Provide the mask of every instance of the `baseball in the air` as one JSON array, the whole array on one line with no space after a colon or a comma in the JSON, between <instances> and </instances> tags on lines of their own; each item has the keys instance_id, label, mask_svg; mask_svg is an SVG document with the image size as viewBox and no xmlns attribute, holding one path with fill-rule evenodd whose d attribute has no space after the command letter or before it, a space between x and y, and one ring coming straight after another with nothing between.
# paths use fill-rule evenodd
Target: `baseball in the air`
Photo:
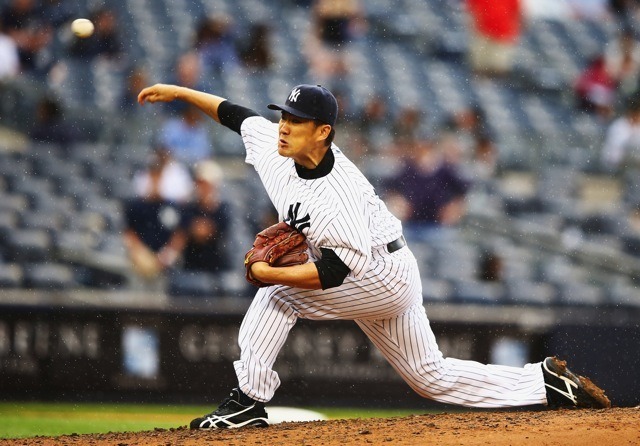
<instances>
[{"instance_id":1,"label":"baseball in the air","mask_svg":"<svg viewBox=\"0 0 640 446\"><path fill-rule=\"evenodd\" d=\"M94 30L94 26L92 22L88 19L84 18L78 18L72 22L71 27L72 31L74 35L80 38L85 38L89 37L93 34Z\"/></svg>"}]
</instances>

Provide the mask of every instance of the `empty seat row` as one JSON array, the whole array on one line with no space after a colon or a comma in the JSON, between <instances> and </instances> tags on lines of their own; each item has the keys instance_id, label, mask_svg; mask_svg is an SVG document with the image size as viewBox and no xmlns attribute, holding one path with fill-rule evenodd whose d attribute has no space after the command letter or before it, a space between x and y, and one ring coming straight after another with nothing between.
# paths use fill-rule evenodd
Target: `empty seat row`
<instances>
[{"instance_id":1,"label":"empty seat row","mask_svg":"<svg viewBox=\"0 0 640 446\"><path fill-rule=\"evenodd\" d=\"M0 264L0 288L17 288L36 289L48 291L54 291L69 290L77 287L78 283L72 267L68 265L57 263L45 262L47 263L35 263L22 266L15 264Z\"/></svg>"}]
</instances>

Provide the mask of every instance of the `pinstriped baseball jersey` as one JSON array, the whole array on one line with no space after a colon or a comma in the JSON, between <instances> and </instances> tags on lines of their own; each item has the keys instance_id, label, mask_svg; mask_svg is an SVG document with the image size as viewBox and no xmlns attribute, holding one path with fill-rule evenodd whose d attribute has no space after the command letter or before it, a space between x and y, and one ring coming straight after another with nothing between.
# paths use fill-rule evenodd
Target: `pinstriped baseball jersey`
<instances>
[{"instance_id":1,"label":"pinstriped baseball jersey","mask_svg":"<svg viewBox=\"0 0 640 446\"><path fill-rule=\"evenodd\" d=\"M353 277L362 278L369 268L372 248L382 246L400 237L402 232L400 221L389 212L384 203L376 194L373 187L357 168L344 155L334 144L331 149L336 160L330 174L316 179L303 179L297 173L293 160L279 155L277 151L277 125L261 117L250 117L243 122L241 130L247 152L246 161L256 169L281 220L286 220L305 234L310 245L312 255L317 258L319 254L318 247L332 249L349 268Z\"/></svg>"},{"instance_id":2,"label":"pinstriped baseball jersey","mask_svg":"<svg viewBox=\"0 0 640 446\"><path fill-rule=\"evenodd\" d=\"M390 251L387 244L401 237L401 224L387 209L367 180L334 144L330 149L335 162L324 175L310 179L300 178L293 160L278 155L278 126L259 116L245 118L240 128L246 151L246 161L256 169L281 219L295 226L307 236L312 256L320 256L319 248L331 248L351 271L341 285L327 290L310 290L281 285L275 285L259 289L241 325L239 336L241 356L234 364L241 391L254 400L268 402L281 383L273 365L298 317L317 320L336 319L354 320L406 382L420 395L442 402L475 407L501 407L543 404L547 401L540 363L519 368L483 364L443 357L432 331L422 301L422 287L416 260L408 248Z\"/></svg>"}]
</instances>

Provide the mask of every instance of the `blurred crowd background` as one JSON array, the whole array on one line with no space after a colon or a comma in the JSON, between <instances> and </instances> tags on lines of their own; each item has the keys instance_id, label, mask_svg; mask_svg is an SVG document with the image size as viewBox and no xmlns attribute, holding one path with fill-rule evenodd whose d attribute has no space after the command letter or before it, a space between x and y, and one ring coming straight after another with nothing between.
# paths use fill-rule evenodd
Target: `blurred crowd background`
<instances>
[{"instance_id":1,"label":"blurred crowd background","mask_svg":"<svg viewBox=\"0 0 640 446\"><path fill-rule=\"evenodd\" d=\"M336 144L361 168L403 223L410 245L422 267L424 301L532 305L638 306L640 262L640 43L638 32L640 2L619 0L135 0L120 1L0 0L0 287L7 289L68 290L134 290L172 297L252 296L254 290L245 282L242 259L257 232L277 219L252 167L245 165L239 135L211 124L201 112L178 104L139 106L135 98L142 87L158 82L178 84L218 94L277 120L265 104L282 101L295 84L319 83L334 91L340 106ZM77 17L91 18L97 30L89 39L78 39L70 32L70 22Z\"/></svg>"}]
</instances>

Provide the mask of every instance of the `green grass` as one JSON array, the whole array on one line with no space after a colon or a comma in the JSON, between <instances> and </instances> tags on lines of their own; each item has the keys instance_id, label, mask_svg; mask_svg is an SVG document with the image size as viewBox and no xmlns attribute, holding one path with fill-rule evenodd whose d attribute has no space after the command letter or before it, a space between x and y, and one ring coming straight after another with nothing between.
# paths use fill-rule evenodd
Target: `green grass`
<instances>
[{"instance_id":1,"label":"green grass","mask_svg":"<svg viewBox=\"0 0 640 446\"><path fill-rule=\"evenodd\" d=\"M323 414L330 419L372 418L378 418L399 417L422 413L418 410L405 410L401 409L387 410L352 408L307 408Z\"/></svg>"},{"instance_id":2,"label":"green grass","mask_svg":"<svg viewBox=\"0 0 640 446\"><path fill-rule=\"evenodd\" d=\"M175 406L144 404L97 404L0 402L0 439L33 437L38 436L57 436L75 433L79 434L136 431L152 430L156 428L168 428L186 425L192 417L211 411L211 406ZM363 418L403 416L417 412L405 410L380 410L329 408L313 409L330 419Z\"/></svg>"}]
</instances>

